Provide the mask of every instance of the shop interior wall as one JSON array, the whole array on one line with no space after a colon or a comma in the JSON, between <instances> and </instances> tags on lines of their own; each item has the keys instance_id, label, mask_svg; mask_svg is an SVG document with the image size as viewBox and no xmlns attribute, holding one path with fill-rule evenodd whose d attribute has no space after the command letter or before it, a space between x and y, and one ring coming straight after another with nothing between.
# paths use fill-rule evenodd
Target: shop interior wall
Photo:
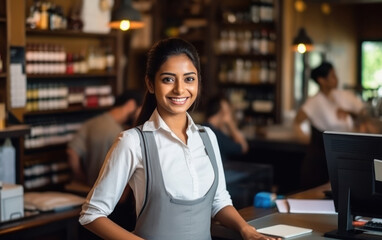
<instances>
[{"instance_id":1,"label":"shop interior wall","mask_svg":"<svg viewBox=\"0 0 382 240\"><path fill-rule=\"evenodd\" d=\"M382 9L382 2L363 4L348 4L344 3L336 4L331 4L331 10L330 14L324 14L321 10L321 3L317 2L305 1L307 6L305 11L301 13L296 12L294 5L295 0L285 0L283 12L284 19L283 26L284 30L282 84L283 82L282 99L284 112L295 111L295 106L293 100L293 82L294 74L299 74L294 72L294 53L291 48L293 39L300 27L305 27L315 46L327 53L327 60L333 62L336 68L340 87L357 87L358 81L358 43L360 39L367 38L382 39L382 34L379 24L382 20L380 13Z\"/></svg>"}]
</instances>

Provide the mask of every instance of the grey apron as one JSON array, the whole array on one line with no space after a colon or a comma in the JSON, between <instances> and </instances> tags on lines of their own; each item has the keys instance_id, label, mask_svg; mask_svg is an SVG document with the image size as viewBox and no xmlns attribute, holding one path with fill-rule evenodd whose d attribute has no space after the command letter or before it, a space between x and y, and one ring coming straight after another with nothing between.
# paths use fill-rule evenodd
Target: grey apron
<instances>
[{"instance_id":1,"label":"grey apron","mask_svg":"<svg viewBox=\"0 0 382 240\"><path fill-rule=\"evenodd\" d=\"M138 216L136 226L134 233L145 239L152 240L211 240L210 228L212 204L216 191L218 183L218 172L215 155L208 135L203 128L199 128L199 133L202 139L214 170L215 177L212 185L208 191L203 197L193 200L187 200L175 199L168 194L165 187L153 132L147 131L142 131L138 128L136 128L140 136L142 152L146 178L146 195L142 209Z\"/></svg>"}]
</instances>

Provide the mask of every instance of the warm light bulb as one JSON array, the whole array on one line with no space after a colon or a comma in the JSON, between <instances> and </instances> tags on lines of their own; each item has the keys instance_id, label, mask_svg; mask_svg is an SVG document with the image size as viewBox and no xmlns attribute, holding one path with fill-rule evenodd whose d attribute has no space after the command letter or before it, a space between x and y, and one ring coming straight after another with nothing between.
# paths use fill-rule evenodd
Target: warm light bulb
<instances>
[{"instance_id":1,"label":"warm light bulb","mask_svg":"<svg viewBox=\"0 0 382 240\"><path fill-rule=\"evenodd\" d=\"M324 14L329 15L331 12L331 8L329 4L327 3L322 3L321 8L321 10Z\"/></svg>"},{"instance_id":2,"label":"warm light bulb","mask_svg":"<svg viewBox=\"0 0 382 240\"><path fill-rule=\"evenodd\" d=\"M296 0L294 6L297 12L304 12L306 9L306 5L304 1L302 0Z\"/></svg>"},{"instance_id":3,"label":"warm light bulb","mask_svg":"<svg viewBox=\"0 0 382 240\"><path fill-rule=\"evenodd\" d=\"M302 54L306 52L307 48L306 48L305 44L301 43L299 45L298 43L297 50L298 52Z\"/></svg>"},{"instance_id":4,"label":"warm light bulb","mask_svg":"<svg viewBox=\"0 0 382 240\"><path fill-rule=\"evenodd\" d=\"M130 21L126 20L122 20L120 23L120 29L123 31L127 31L130 27Z\"/></svg>"}]
</instances>

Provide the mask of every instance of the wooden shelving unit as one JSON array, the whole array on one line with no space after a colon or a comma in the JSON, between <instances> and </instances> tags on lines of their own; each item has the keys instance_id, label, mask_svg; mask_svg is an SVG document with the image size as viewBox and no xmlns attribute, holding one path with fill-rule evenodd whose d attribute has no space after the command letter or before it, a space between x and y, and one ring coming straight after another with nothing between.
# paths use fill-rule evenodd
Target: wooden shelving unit
<instances>
[{"instance_id":1,"label":"wooden shelving unit","mask_svg":"<svg viewBox=\"0 0 382 240\"><path fill-rule=\"evenodd\" d=\"M272 17L268 19L261 18L254 22L251 10L254 6L252 1L224 1L212 1L210 21L210 30L212 34L210 41L213 45L209 48L214 49L214 53L210 59L210 78L214 83L210 85L220 88L219 92L223 91L231 102L243 118L239 120L241 125L259 125L279 123L281 120L281 79L280 75L281 69L281 23L279 22L281 18L281 0L265 1L257 1L257 10L262 7L266 6L273 11ZM223 41L227 43L236 45L236 49L229 51L217 48L216 45ZM255 110L254 105L265 103L267 111L259 111ZM257 74L260 78L253 79L254 71L263 71L263 65L267 65L265 78L263 72ZM254 49L255 44L260 45L260 50ZM225 79L219 79L224 73ZM266 49L272 44L273 48ZM243 99L238 102L238 97ZM247 71L244 73L240 72L243 70ZM261 48L267 46L265 50ZM254 64L259 67L254 68Z\"/></svg>"}]
</instances>

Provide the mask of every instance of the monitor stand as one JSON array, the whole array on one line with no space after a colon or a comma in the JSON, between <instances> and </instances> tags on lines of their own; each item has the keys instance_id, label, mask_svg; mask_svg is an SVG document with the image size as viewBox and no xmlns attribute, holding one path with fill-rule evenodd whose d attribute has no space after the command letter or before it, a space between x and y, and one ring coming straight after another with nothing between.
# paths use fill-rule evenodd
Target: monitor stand
<instances>
[{"instance_id":1,"label":"monitor stand","mask_svg":"<svg viewBox=\"0 0 382 240\"><path fill-rule=\"evenodd\" d=\"M326 237L341 239L349 239L372 240L382 240L382 236L366 234L364 231L355 229L352 224L353 220L353 217L351 213L351 203L350 192L351 194L350 188L347 183L345 175L341 175L341 170L339 171L338 206L338 229L324 234L325 238Z\"/></svg>"}]
</instances>

